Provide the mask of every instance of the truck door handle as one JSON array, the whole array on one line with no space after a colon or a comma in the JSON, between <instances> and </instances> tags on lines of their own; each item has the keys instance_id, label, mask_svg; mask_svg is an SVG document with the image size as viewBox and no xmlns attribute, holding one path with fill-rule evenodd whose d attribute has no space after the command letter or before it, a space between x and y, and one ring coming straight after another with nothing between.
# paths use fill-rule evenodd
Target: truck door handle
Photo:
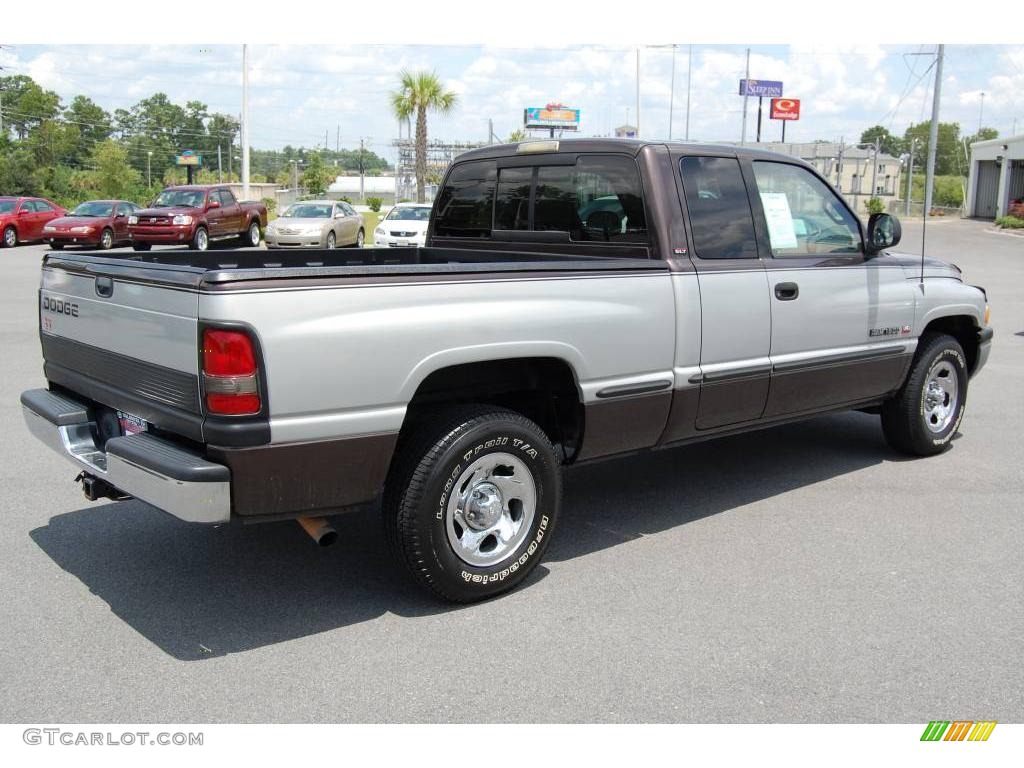
<instances>
[{"instance_id":1,"label":"truck door handle","mask_svg":"<svg viewBox=\"0 0 1024 768\"><path fill-rule=\"evenodd\" d=\"M774 288L775 297L781 301L790 301L796 299L799 294L799 289L797 283L791 282L784 282L782 283L777 283Z\"/></svg>"}]
</instances>

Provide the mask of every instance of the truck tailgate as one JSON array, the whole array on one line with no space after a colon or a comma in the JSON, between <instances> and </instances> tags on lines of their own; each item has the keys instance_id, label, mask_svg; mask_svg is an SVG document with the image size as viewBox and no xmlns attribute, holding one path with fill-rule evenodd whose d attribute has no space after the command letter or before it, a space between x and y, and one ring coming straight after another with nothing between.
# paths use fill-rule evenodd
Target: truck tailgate
<instances>
[{"instance_id":1,"label":"truck tailgate","mask_svg":"<svg viewBox=\"0 0 1024 768\"><path fill-rule=\"evenodd\" d=\"M202 439L197 330L198 292L178 279L177 285L161 284L159 270L133 268L109 259L70 257L48 257L42 271L40 294L40 335L47 379L103 404L136 415L157 426L169 429L196 440Z\"/></svg>"}]
</instances>

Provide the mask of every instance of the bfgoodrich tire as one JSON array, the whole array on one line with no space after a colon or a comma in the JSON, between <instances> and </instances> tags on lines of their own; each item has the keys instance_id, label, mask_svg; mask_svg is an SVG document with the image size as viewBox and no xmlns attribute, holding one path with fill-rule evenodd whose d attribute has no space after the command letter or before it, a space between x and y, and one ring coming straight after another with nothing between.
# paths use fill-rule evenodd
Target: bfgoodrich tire
<instances>
[{"instance_id":1,"label":"bfgoodrich tire","mask_svg":"<svg viewBox=\"0 0 1024 768\"><path fill-rule=\"evenodd\" d=\"M909 375L900 391L883 405L881 414L883 430L887 442L896 450L910 455L923 456L935 455L946 450L957 432L964 414L969 376L963 348L953 337L943 334L927 334L921 338Z\"/></svg>"},{"instance_id":2,"label":"bfgoodrich tire","mask_svg":"<svg viewBox=\"0 0 1024 768\"><path fill-rule=\"evenodd\" d=\"M386 531L393 554L418 584L445 600L466 603L482 600L510 590L524 580L541 559L553 533L561 502L561 469L553 446L538 425L519 414L491 406L467 406L453 409L421 424L400 450L386 487L383 504Z\"/></svg>"}]
</instances>

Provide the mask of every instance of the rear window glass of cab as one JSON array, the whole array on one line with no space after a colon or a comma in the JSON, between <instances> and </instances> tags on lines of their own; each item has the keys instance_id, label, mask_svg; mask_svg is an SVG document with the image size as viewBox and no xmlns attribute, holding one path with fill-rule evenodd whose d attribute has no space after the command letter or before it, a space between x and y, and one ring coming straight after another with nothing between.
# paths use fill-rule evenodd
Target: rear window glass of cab
<instances>
[{"instance_id":1,"label":"rear window glass of cab","mask_svg":"<svg viewBox=\"0 0 1024 768\"><path fill-rule=\"evenodd\" d=\"M626 155L580 155L575 165L545 165L498 168L495 160L470 161L460 164L453 169L435 204L434 237L489 238L493 230L514 231L567 231L572 242L627 243L645 243L648 239L639 171L634 160Z\"/></svg>"}]
</instances>

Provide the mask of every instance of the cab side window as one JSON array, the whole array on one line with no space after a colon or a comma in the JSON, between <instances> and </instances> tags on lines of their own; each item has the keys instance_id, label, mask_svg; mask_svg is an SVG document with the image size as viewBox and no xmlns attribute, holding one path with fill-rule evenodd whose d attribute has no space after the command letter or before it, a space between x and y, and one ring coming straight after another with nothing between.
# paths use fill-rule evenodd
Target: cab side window
<instances>
[{"instance_id":1,"label":"cab side window","mask_svg":"<svg viewBox=\"0 0 1024 768\"><path fill-rule=\"evenodd\" d=\"M766 161L754 161L754 173L768 229L772 255L776 257L806 257L826 255L856 255L862 252L860 228L854 216L831 189L807 169L785 163Z\"/></svg>"},{"instance_id":2,"label":"cab side window","mask_svg":"<svg viewBox=\"0 0 1024 768\"><path fill-rule=\"evenodd\" d=\"M695 255L702 259L714 259L757 258L756 240L752 214L738 160L734 158L691 156L681 159L682 183L691 226Z\"/></svg>"}]
</instances>

